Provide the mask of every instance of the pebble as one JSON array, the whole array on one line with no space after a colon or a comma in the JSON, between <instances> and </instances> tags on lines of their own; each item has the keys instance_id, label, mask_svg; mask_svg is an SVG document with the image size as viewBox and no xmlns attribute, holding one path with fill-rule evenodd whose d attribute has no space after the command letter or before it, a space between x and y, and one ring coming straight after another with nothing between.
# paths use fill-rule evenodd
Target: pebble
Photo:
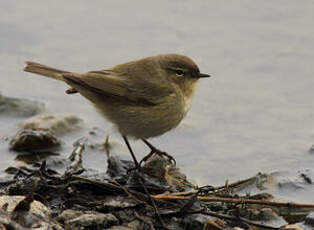
<instances>
[{"instance_id":1,"label":"pebble","mask_svg":"<svg viewBox=\"0 0 314 230\"><path fill-rule=\"evenodd\" d=\"M51 148L56 147L60 145L60 141L58 139L52 132L48 131L25 130L24 130L20 131L11 139L10 144L10 148L16 151L25 151L27 152L37 150L42 150Z\"/></svg>"}]
</instances>

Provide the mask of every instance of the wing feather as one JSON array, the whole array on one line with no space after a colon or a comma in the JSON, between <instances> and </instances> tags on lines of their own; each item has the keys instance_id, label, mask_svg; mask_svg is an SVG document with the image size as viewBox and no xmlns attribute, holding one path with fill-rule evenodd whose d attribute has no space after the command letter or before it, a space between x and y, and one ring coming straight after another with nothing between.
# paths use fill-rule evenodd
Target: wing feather
<instances>
[{"instance_id":1,"label":"wing feather","mask_svg":"<svg viewBox=\"0 0 314 230\"><path fill-rule=\"evenodd\" d=\"M172 93L172 89L164 84L156 84L156 82L149 81L144 79L138 79L134 77L132 79L127 77L123 75L117 74L111 71L101 70L103 71L93 71L82 74L67 73L63 74L64 79L69 84L75 89L80 92L79 87L82 87L94 93L103 95L112 99L132 103L141 103L147 105L155 105L157 104L168 95ZM76 88L75 85L80 86Z\"/></svg>"}]
</instances>

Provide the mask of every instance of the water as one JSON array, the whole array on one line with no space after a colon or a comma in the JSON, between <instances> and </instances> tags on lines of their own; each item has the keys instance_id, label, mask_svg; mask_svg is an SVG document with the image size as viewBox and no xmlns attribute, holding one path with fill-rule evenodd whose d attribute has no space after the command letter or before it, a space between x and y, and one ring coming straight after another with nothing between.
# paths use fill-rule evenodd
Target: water
<instances>
[{"instance_id":1,"label":"water","mask_svg":"<svg viewBox=\"0 0 314 230\"><path fill-rule=\"evenodd\" d=\"M23 62L27 60L36 61L63 69L79 72L106 68L130 60L161 53L180 53L189 56L199 64L201 71L213 75L211 79L202 79L191 110L186 118L177 129L158 138L152 139L153 144L175 156L178 164L187 175L198 184L222 184L228 178L231 182L261 172L288 171L296 174L298 170L313 167L314 155L307 152L314 143L314 104L313 100L314 74L314 32L313 28L314 14L314 3L310 1L225 1L134 1L130 4L126 1L95 1L91 2L74 0L49 2L32 0L23 2L10 0L0 2L0 90L4 95L45 101L48 113L77 114L84 119L87 127L97 126L112 134L110 124L104 121L87 101L78 95L69 96L64 94L66 86L62 83L22 72ZM8 136L14 134L18 121L8 118L1 118L1 136ZM118 135L113 133L113 140L116 144L116 152L127 158L127 151ZM99 161L100 157L88 155L86 161L89 166L100 169L104 167L104 161ZM15 156L2 146L3 159L0 165L4 169ZM68 151L74 138L87 132L83 129L82 133L66 137L67 144L63 152ZM144 155L146 150L141 143L137 142L134 147L139 157ZM314 201L309 194L307 201Z\"/></svg>"}]
</instances>

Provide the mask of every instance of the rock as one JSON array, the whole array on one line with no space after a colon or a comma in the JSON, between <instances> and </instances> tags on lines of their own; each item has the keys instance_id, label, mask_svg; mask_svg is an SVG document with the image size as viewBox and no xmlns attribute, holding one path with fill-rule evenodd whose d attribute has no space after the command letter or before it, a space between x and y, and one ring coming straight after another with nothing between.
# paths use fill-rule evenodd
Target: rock
<instances>
[{"instance_id":1,"label":"rock","mask_svg":"<svg viewBox=\"0 0 314 230\"><path fill-rule=\"evenodd\" d=\"M76 218L66 221L66 225L67 224L71 226L77 226L82 227L80 226L91 228L101 229L104 228L119 224L119 220L113 215L109 213L110 214L96 213L92 214L84 214Z\"/></svg>"},{"instance_id":2,"label":"rock","mask_svg":"<svg viewBox=\"0 0 314 230\"><path fill-rule=\"evenodd\" d=\"M206 226L206 222L210 220L207 219L211 219L209 217L202 214L192 214L187 216L181 220L183 222L181 223L184 227L185 225L185 229L203 229L204 226ZM217 228L213 228L214 229L219 229L219 226L217 224ZM207 229L211 229L211 228L207 228ZM211 225L210 227L212 227Z\"/></svg>"},{"instance_id":3,"label":"rock","mask_svg":"<svg viewBox=\"0 0 314 230\"><path fill-rule=\"evenodd\" d=\"M123 209L125 210L117 211L116 214L118 216L122 223L125 223L133 221L136 217L135 218L136 213L136 209Z\"/></svg>"},{"instance_id":4,"label":"rock","mask_svg":"<svg viewBox=\"0 0 314 230\"><path fill-rule=\"evenodd\" d=\"M84 212L83 211L68 209L66 210L65 210L57 217L57 221L62 222L60 223L64 223L68 220L71 220L76 218L84 214Z\"/></svg>"},{"instance_id":5,"label":"rock","mask_svg":"<svg viewBox=\"0 0 314 230\"><path fill-rule=\"evenodd\" d=\"M30 154L21 154L16 156L15 159L17 161L21 161L29 165L37 163L45 159L48 166L48 164L54 166L62 165L64 160L64 158L58 159L59 154L57 153L49 152L49 151L47 152L38 152Z\"/></svg>"},{"instance_id":6,"label":"rock","mask_svg":"<svg viewBox=\"0 0 314 230\"><path fill-rule=\"evenodd\" d=\"M139 205L138 204L138 203L131 199L127 198L123 196L112 196L108 195L104 201L102 202L101 211L109 212L116 211L127 208L134 208ZM99 206L97 210L99 210L100 207Z\"/></svg>"},{"instance_id":7,"label":"rock","mask_svg":"<svg viewBox=\"0 0 314 230\"><path fill-rule=\"evenodd\" d=\"M307 225L312 226L310 227L314 227L314 212L311 212L306 216L304 224L305 223Z\"/></svg>"},{"instance_id":8,"label":"rock","mask_svg":"<svg viewBox=\"0 0 314 230\"><path fill-rule=\"evenodd\" d=\"M25 198L25 196L13 196L3 195L1 196L0 197L0 207L6 206L6 211L10 213L13 211L17 204ZM43 218L45 218L49 217L51 213L49 209L39 201L33 201L31 204L30 208L30 212L34 214Z\"/></svg>"},{"instance_id":9,"label":"rock","mask_svg":"<svg viewBox=\"0 0 314 230\"><path fill-rule=\"evenodd\" d=\"M141 221L139 220L135 220L130 222L126 224L127 227L131 229L146 229L155 230L154 226L152 222L149 218L145 217L141 217Z\"/></svg>"},{"instance_id":10,"label":"rock","mask_svg":"<svg viewBox=\"0 0 314 230\"><path fill-rule=\"evenodd\" d=\"M270 208L263 208L259 209L249 208L245 208L247 212L247 214L245 217L251 220L256 221L264 221L279 220L280 218L276 212Z\"/></svg>"},{"instance_id":11,"label":"rock","mask_svg":"<svg viewBox=\"0 0 314 230\"><path fill-rule=\"evenodd\" d=\"M23 122L22 125L23 129L40 130L50 131L56 134L56 135L60 135L68 133L77 130L81 128L83 123L83 120L73 115L66 115L68 116L60 115L39 115L30 118Z\"/></svg>"},{"instance_id":12,"label":"rock","mask_svg":"<svg viewBox=\"0 0 314 230\"><path fill-rule=\"evenodd\" d=\"M28 117L33 116L43 111L44 109L44 104L39 102L34 101L25 99L21 99L6 97L0 95L0 114L6 115L9 116L24 117Z\"/></svg>"},{"instance_id":13,"label":"rock","mask_svg":"<svg viewBox=\"0 0 314 230\"><path fill-rule=\"evenodd\" d=\"M26 130L22 130L17 133L10 142L10 148L17 151L25 151L42 150L51 148L56 147L60 145L60 141L58 139L52 132L48 131L42 131Z\"/></svg>"},{"instance_id":14,"label":"rock","mask_svg":"<svg viewBox=\"0 0 314 230\"><path fill-rule=\"evenodd\" d=\"M110 155L108 158L108 164L107 171L106 173L112 178L122 183L126 183L126 182L128 178L127 170L135 167L134 163L130 161L122 160L117 156L115 155Z\"/></svg>"},{"instance_id":15,"label":"rock","mask_svg":"<svg viewBox=\"0 0 314 230\"><path fill-rule=\"evenodd\" d=\"M27 196L0 196L0 227L2 223L5 227L5 229L20 230L34 229L47 230L55 229L56 230L63 230L63 228L57 223L51 219L51 213L49 209L44 205L38 201L34 201L30 194Z\"/></svg>"},{"instance_id":16,"label":"rock","mask_svg":"<svg viewBox=\"0 0 314 230\"><path fill-rule=\"evenodd\" d=\"M93 228L100 229L108 227L119 224L119 220L113 215L109 213L107 214L91 211L86 211L68 210L64 210L57 218L57 220L66 225L72 226L83 227Z\"/></svg>"}]
</instances>

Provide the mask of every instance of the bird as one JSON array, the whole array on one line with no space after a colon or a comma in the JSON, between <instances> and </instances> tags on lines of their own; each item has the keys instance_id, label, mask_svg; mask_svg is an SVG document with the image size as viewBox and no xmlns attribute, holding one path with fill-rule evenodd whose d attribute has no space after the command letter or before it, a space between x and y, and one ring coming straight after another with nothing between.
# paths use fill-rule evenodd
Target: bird
<instances>
[{"instance_id":1,"label":"bird","mask_svg":"<svg viewBox=\"0 0 314 230\"><path fill-rule=\"evenodd\" d=\"M167 156L175 162L174 158L168 154L154 147L147 139L153 137L159 136L177 127L190 109L193 98L200 78L210 78L210 74L201 73L196 63L189 57L179 54L161 54L123 63L106 69L91 71L84 73L77 73L61 70L34 62L26 61L24 71L63 81L70 87L66 92L68 94L78 93L89 100L100 113L103 117L113 123L123 138L132 157L136 168L140 167L141 162L146 160L155 153ZM129 142L129 138L140 139L151 149L150 153L139 162L137 160Z\"/></svg>"}]
</instances>

